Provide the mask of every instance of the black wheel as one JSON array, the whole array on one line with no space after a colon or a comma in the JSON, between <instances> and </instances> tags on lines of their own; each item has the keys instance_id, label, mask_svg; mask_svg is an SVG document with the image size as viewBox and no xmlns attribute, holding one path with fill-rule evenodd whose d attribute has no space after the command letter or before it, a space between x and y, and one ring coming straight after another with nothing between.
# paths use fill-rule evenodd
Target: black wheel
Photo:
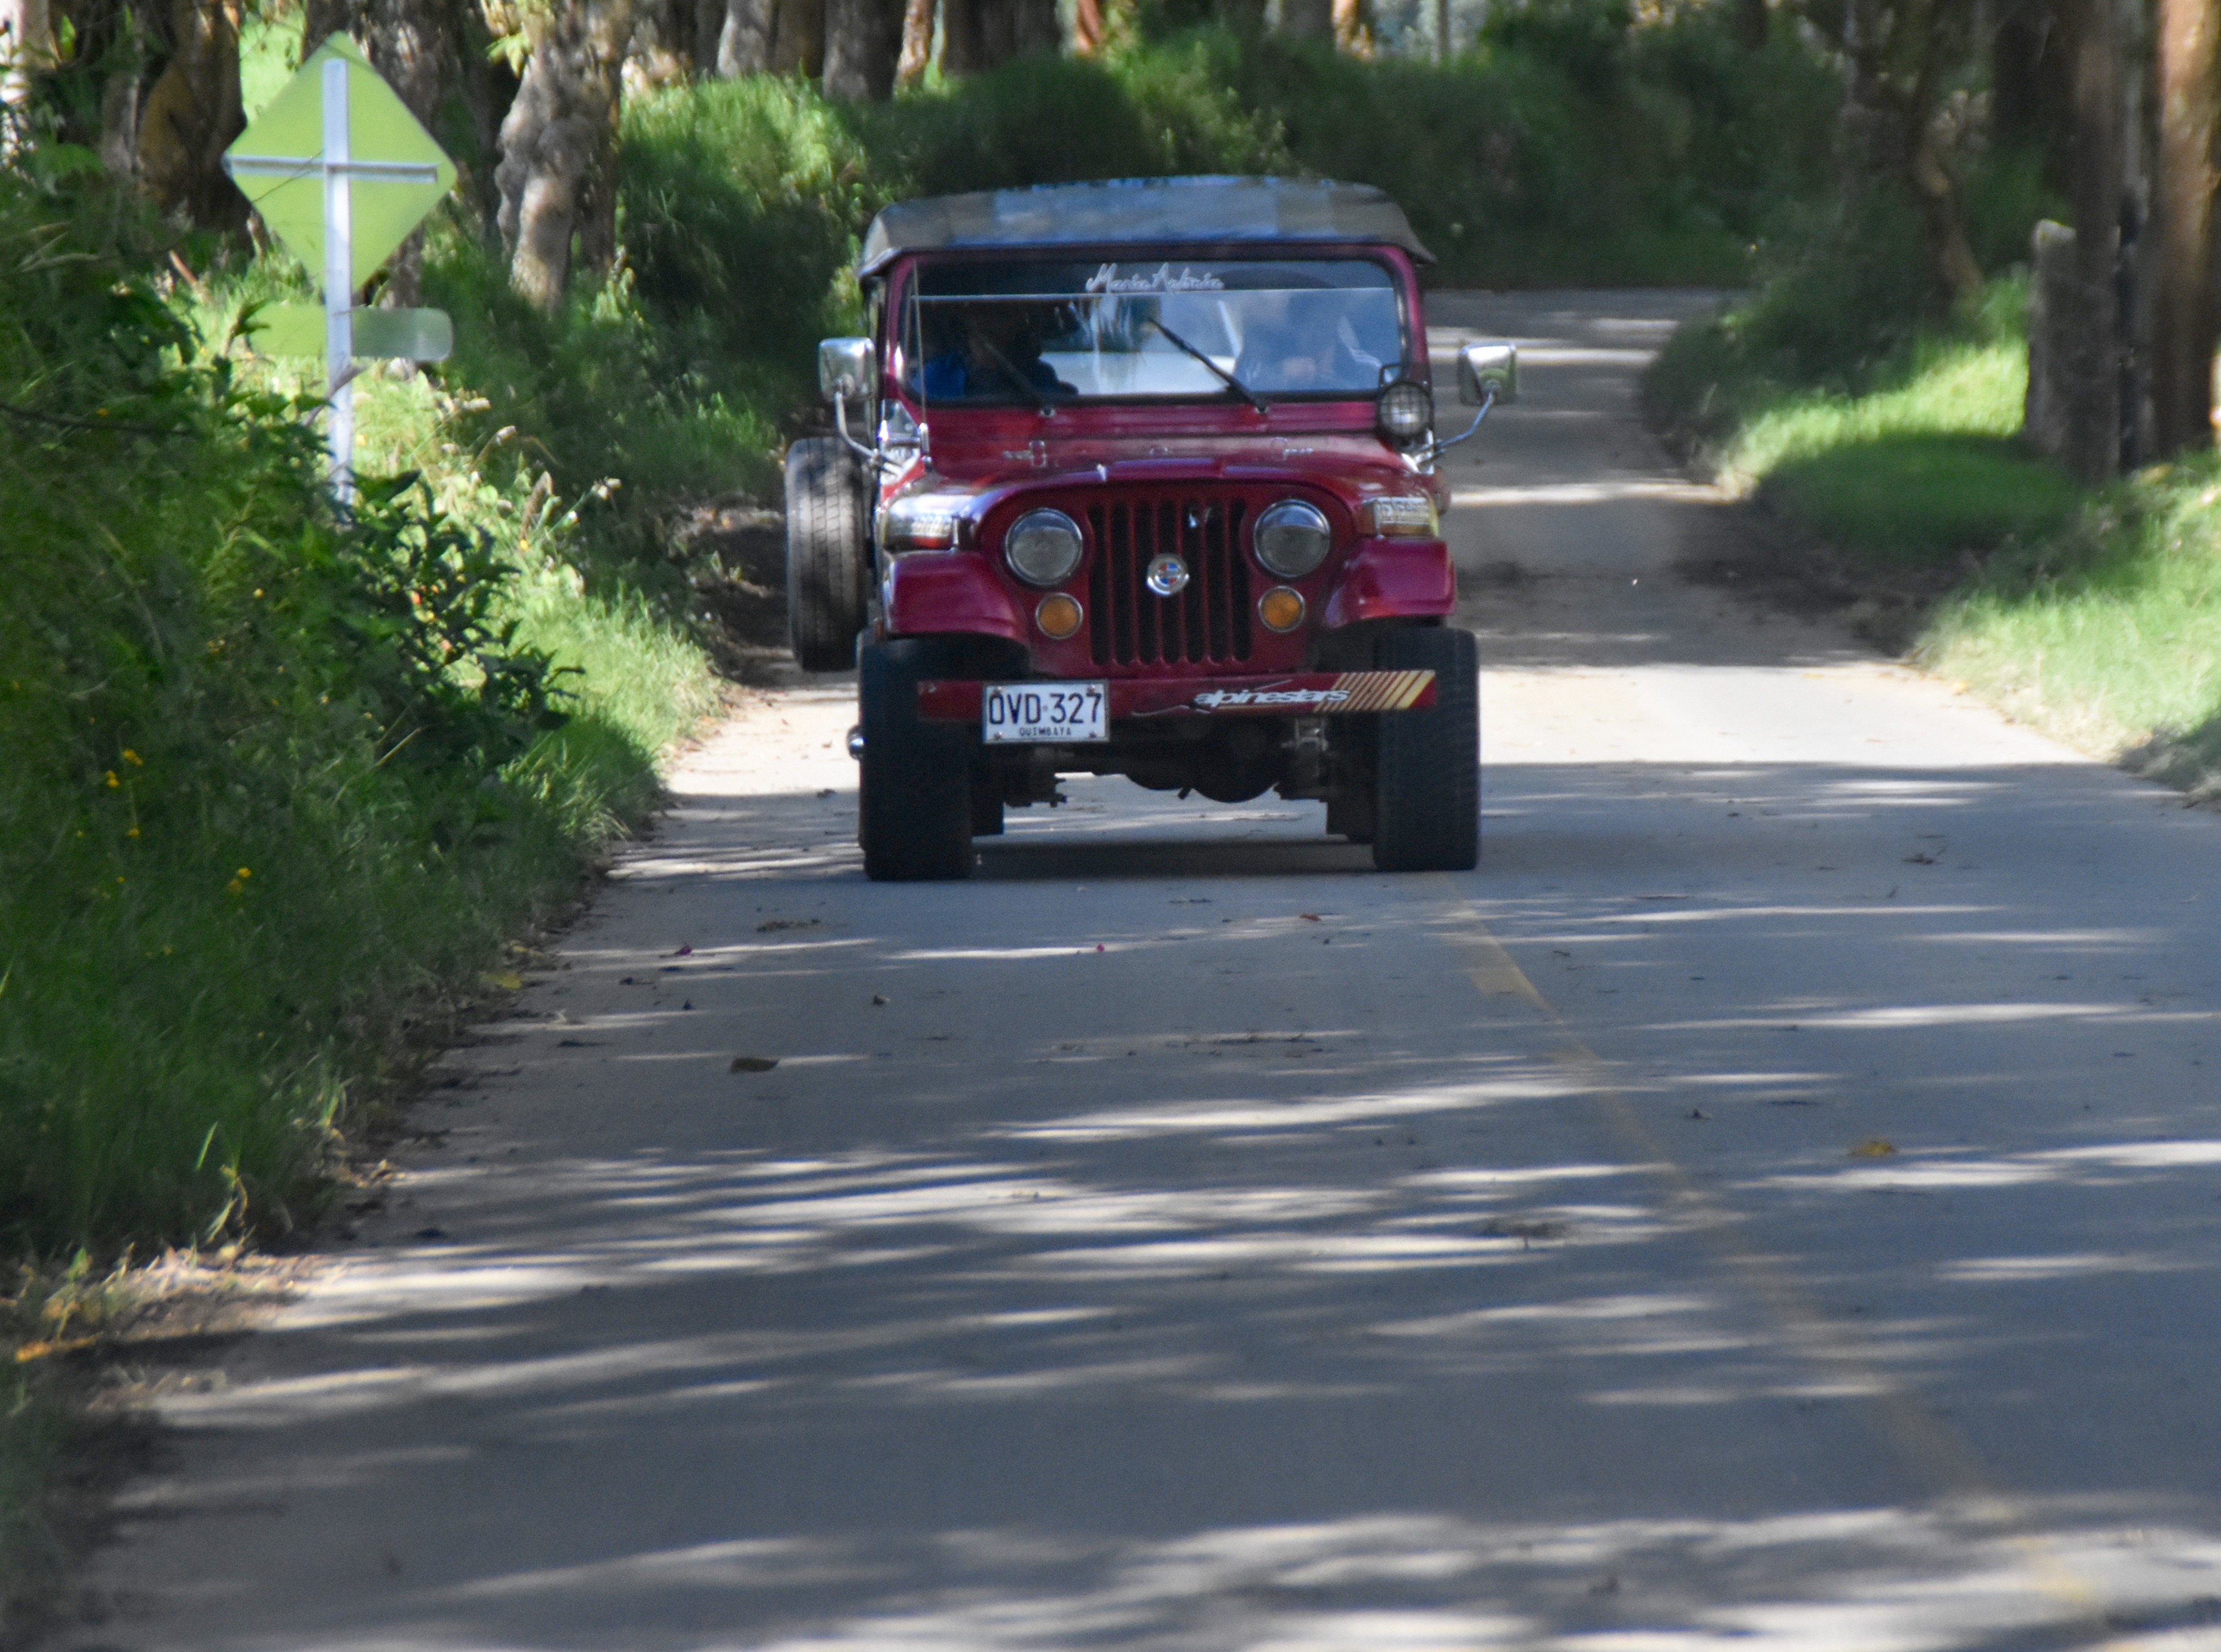
<instances>
[{"instance_id":1,"label":"black wheel","mask_svg":"<svg viewBox=\"0 0 2221 1652\"><path fill-rule=\"evenodd\" d=\"M1379 670L1432 669L1436 674L1435 707L1423 711L1384 714L1378 718L1373 797L1373 861L1383 871L1470 870L1479 857L1479 703L1476 642L1468 631L1444 627L1392 630L1380 638L1375 663Z\"/></svg>"},{"instance_id":2,"label":"black wheel","mask_svg":"<svg viewBox=\"0 0 2221 1652\"><path fill-rule=\"evenodd\" d=\"M854 664L856 637L864 622L870 572L867 515L862 470L854 454L836 439L814 438L794 441L787 453L785 477L787 598L790 641L797 659L806 671L844 670Z\"/></svg>"},{"instance_id":3,"label":"black wheel","mask_svg":"<svg viewBox=\"0 0 2221 1652\"><path fill-rule=\"evenodd\" d=\"M999 776L983 768L975 770L972 776L969 799L969 809L972 835L977 837L1002 835L1004 830L1004 804Z\"/></svg>"},{"instance_id":4,"label":"black wheel","mask_svg":"<svg viewBox=\"0 0 2221 1652\"><path fill-rule=\"evenodd\" d=\"M880 881L949 880L967 877L973 866L972 731L963 724L928 721L918 715L916 684L922 680L959 674L962 662L955 646L930 639L900 639L860 645L857 658L863 745L859 787L860 836L867 877Z\"/></svg>"}]
</instances>

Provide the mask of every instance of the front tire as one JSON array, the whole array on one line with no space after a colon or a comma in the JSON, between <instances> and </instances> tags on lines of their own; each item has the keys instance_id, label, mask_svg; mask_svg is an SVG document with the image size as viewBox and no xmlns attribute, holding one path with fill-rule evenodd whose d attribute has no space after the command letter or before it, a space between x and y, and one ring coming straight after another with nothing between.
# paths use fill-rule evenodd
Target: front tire
<instances>
[{"instance_id":1,"label":"front tire","mask_svg":"<svg viewBox=\"0 0 2221 1652\"><path fill-rule=\"evenodd\" d=\"M875 881L954 880L969 876L973 864L972 736L965 725L926 720L918 715L917 684L923 680L961 675L961 659L956 646L932 639L899 639L862 645L857 653L863 747L860 756L858 822L867 876Z\"/></svg>"},{"instance_id":2,"label":"front tire","mask_svg":"<svg viewBox=\"0 0 2221 1652\"><path fill-rule=\"evenodd\" d=\"M1479 859L1479 708L1477 645L1472 633L1460 629L1431 627L1391 630L1380 639L1375 663L1381 670L1432 669L1436 674L1436 704L1427 710L1380 714L1378 720L1374 772L1373 858L1380 871L1468 870Z\"/></svg>"},{"instance_id":3,"label":"front tire","mask_svg":"<svg viewBox=\"0 0 2221 1652\"><path fill-rule=\"evenodd\" d=\"M856 637L864 622L871 566L862 470L853 452L835 438L798 439L789 447L785 471L786 578L790 641L799 664L808 671L845 670L854 665Z\"/></svg>"}]
</instances>

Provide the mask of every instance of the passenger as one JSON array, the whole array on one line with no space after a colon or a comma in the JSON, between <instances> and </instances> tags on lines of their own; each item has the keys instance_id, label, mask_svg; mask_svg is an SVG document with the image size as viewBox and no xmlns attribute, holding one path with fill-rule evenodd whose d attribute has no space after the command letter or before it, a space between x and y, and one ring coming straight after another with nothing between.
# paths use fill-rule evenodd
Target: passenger
<instances>
[{"instance_id":1,"label":"passenger","mask_svg":"<svg viewBox=\"0 0 2221 1652\"><path fill-rule=\"evenodd\" d=\"M1361 348L1354 327L1331 298L1322 303L1314 294L1259 294L1249 308L1235 374L1248 389L1257 391L1371 393L1379 382L1381 358Z\"/></svg>"}]
</instances>

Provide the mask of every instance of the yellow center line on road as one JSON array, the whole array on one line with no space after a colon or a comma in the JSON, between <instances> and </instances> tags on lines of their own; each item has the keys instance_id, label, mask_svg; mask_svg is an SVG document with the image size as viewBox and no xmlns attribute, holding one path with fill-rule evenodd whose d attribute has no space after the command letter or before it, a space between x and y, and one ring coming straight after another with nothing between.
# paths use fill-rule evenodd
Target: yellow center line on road
<instances>
[{"instance_id":1,"label":"yellow center line on road","mask_svg":"<svg viewBox=\"0 0 2221 1652\"><path fill-rule=\"evenodd\" d=\"M1549 1057L1576 1075L1630 1156L1664 1185L1669 1206L1711 1247L1725 1269L1780 1326L1786 1341L1805 1361L1827 1373L1833 1387L1869 1400L1875 1431L1914 1478L1927 1482L1955 1515L2011 1543L2023 1555L2035 1592L2080 1614L2097 1636L2089 1644L2099 1652L2121 1652L2137 1643L2113 1636L2097 1589L2059 1555L2029 1508L2000 1485L1968 1440L1935 1415L1914 1389L1884 1368L1861 1337L1828 1315L1780 1258L1759 1250L1748 1237L1746 1221L1717 1195L1702 1188L1677 1160L1614 1082L1608 1063L1584 1044L1496 938L1476 907L1463 901L1468 924L1452 935L1467 949L1467 976L1485 999L1517 998L1563 1038Z\"/></svg>"}]
</instances>

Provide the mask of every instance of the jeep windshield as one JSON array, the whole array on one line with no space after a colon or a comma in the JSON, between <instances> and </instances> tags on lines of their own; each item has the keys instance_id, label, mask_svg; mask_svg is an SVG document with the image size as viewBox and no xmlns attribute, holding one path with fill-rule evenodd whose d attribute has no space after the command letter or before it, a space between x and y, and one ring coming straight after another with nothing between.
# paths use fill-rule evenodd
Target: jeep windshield
<instances>
[{"instance_id":1,"label":"jeep windshield","mask_svg":"<svg viewBox=\"0 0 2221 1652\"><path fill-rule=\"evenodd\" d=\"M1398 296L1388 270L1367 259L1294 260L1213 259L1107 262L929 262L921 265L901 315L902 382L911 396L928 404L1045 405L1120 399L1342 399L1373 396L1405 358Z\"/></svg>"}]
</instances>

